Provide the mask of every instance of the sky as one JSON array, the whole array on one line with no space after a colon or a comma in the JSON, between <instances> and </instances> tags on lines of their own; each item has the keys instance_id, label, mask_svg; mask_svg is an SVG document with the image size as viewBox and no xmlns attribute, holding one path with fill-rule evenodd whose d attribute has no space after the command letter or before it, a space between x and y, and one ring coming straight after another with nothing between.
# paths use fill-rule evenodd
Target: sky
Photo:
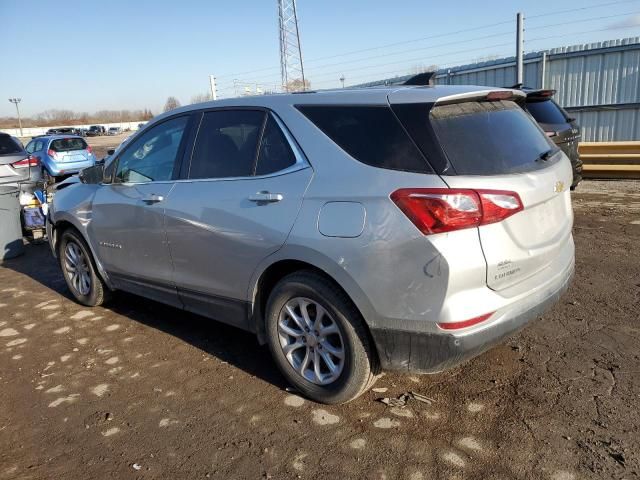
<instances>
[{"instance_id":1,"label":"sky","mask_svg":"<svg viewBox=\"0 0 640 480\"><path fill-rule=\"evenodd\" d=\"M192 96L209 92L209 74L216 75L220 97L232 96L246 87L268 89L280 84L278 19L277 0L218 1L214 0L120 0L63 2L52 0L0 0L0 58L13 60L0 71L0 116L15 116L15 107L6 99L20 96L22 115L30 116L49 109L66 109L90 113L105 109L149 109L159 114L168 96L176 96L181 103L189 103ZM430 0L297 0L297 5L305 71L312 88L336 88L344 75L346 86L407 73L428 65L450 66L515 54L515 17L518 10L525 15L525 52L555 47L640 35L640 0L589 0L582 2L491 0L434 1Z\"/></svg>"}]
</instances>

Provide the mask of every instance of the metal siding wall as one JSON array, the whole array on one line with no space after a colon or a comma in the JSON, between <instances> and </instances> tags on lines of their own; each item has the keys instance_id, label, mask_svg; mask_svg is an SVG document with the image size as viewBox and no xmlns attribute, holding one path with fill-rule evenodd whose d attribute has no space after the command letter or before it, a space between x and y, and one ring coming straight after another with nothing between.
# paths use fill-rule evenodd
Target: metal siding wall
<instances>
[{"instance_id":1,"label":"metal siding wall","mask_svg":"<svg viewBox=\"0 0 640 480\"><path fill-rule=\"evenodd\" d=\"M555 98L563 107L578 107L625 103L640 103L640 37L623 39L557 48L547 51L547 58L544 87L558 90ZM617 141L640 140L640 109L630 108L616 110L604 109L591 111L572 111L582 128L584 141ZM514 57L439 70L434 77L439 84L505 86L515 85L515 66L509 65L514 62ZM524 77L526 87L541 88L541 52L525 54ZM446 75L449 70L452 76Z\"/></svg>"},{"instance_id":2,"label":"metal siding wall","mask_svg":"<svg viewBox=\"0 0 640 480\"><path fill-rule=\"evenodd\" d=\"M622 110L610 110L575 112L571 112L581 127L583 141L631 141L640 139L640 109L624 109Z\"/></svg>"}]
</instances>

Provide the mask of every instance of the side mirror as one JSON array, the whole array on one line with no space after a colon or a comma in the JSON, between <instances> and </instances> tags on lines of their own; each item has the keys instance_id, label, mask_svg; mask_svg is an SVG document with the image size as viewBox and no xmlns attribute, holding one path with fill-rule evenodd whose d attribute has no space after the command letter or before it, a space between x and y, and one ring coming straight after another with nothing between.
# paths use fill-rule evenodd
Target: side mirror
<instances>
[{"instance_id":1,"label":"side mirror","mask_svg":"<svg viewBox=\"0 0 640 480\"><path fill-rule=\"evenodd\" d=\"M98 184L103 181L104 171L104 163L97 163L93 166L84 169L80 172L79 177L82 183L89 184Z\"/></svg>"}]
</instances>

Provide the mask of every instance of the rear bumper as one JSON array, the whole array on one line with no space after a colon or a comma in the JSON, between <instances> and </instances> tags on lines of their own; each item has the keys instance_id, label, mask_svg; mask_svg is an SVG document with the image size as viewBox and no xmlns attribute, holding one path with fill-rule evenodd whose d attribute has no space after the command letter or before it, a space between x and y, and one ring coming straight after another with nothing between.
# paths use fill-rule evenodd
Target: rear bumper
<instances>
[{"instance_id":1,"label":"rear bumper","mask_svg":"<svg viewBox=\"0 0 640 480\"><path fill-rule=\"evenodd\" d=\"M558 301L561 295L567 290L574 273L574 262L572 261L565 270L540 290L525 299L510 305L495 313L494 318L486 328L466 334L462 333L458 334L426 332L414 332L386 329L372 329L371 331L379 356L382 368L386 370L395 370L416 373L436 373L456 366L480 354L522 328L530 321L539 317Z\"/></svg>"},{"instance_id":2,"label":"rear bumper","mask_svg":"<svg viewBox=\"0 0 640 480\"><path fill-rule=\"evenodd\" d=\"M86 161L76 162L58 163L48 162L45 164L46 168L50 175L55 176L65 175L70 174L74 174L86 168L93 166L95 163L95 159L91 159Z\"/></svg>"}]
</instances>

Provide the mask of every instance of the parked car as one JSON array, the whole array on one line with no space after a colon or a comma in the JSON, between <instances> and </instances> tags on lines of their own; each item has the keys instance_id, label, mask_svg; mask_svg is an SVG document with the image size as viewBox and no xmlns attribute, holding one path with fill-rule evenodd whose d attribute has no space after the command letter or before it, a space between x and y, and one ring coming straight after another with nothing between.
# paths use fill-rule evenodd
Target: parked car
<instances>
[{"instance_id":1,"label":"parked car","mask_svg":"<svg viewBox=\"0 0 640 480\"><path fill-rule=\"evenodd\" d=\"M40 163L42 172L46 178L48 175L53 181L57 177L78 173L82 169L93 166L96 160L91 148L82 137L67 135L53 135L33 138L26 146L26 151Z\"/></svg>"},{"instance_id":2,"label":"parked car","mask_svg":"<svg viewBox=\"0 0 640 480\"><path fill-rule=\"evenodd\" d=\"M580 129L575 119L553 100L556 90L542 89L529 89L525 88L526 98L525 108L531 114L548 136L570 159L573 169L573 177L571 189L575 189L582 179L583 164L579 156L578 147L581 137Z\"/></svg>"},{"instance_id":3,"label":"parked car","mask_svg":"<svg viewBox=\"0 0 640 480\"><path fill-rule=\"evenodd\" d=\"M99 136L106 135L106 130L104 126L94 125L92 127L91 125L87 131L86 136Z\"/></svg>"},{"instance_id":4,"label":"parked car","mask_svg":"<svg viewBox=\"0 0 640 480\"><path fill-rule=\"evenodd\" d=\"M122 129L119 127L110 127L107 134L111 136L118 135L122 133Z\"/></svg>"},{"instance_id":5,"label":"parked car","mask_svg":"<svg viewBox=\"0 0 640 480\"><path fill-rule=\"evenodd\" d=\"M11 136L5 133L0 132L0 185L7 186L19 186L22 191L33 192L37 182L41 180L41 169L39 161L28 153L17 138Z\"/></svg>"},{"instance_id":6,"label":"parked car","mask_svg":"<svg viewBox=\"0 0 640 480\"><path fill-rule=\"evenodd\" d=\"M82 305L95 306L107 300L112 290L125 290L255 332L260 342L268 344L277 366L296 389L318 402L339 403L354 399L371 385L380 369L422 373L440 372L475 356L539 316L557 301L570 282L574 269L573 218L569 191L572 175L570 162L515 102L524 100L522 91L459 86L381 88L239 98L184 107L158 116L105 162L58 186L47 225L50 242L71 293Z\"/></svg>"}]
</instances>

